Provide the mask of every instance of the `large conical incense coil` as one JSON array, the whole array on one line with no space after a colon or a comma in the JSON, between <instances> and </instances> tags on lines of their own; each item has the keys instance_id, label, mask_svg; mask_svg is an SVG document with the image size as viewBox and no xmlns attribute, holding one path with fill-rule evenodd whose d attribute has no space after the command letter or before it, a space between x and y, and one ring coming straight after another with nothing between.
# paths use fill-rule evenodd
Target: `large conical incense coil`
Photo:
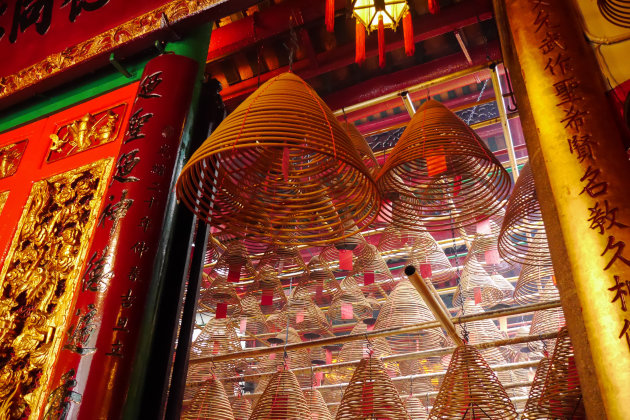
<instances>
[{"instance_id":1,"label":"large conical incense coil","mask_svg":"<svg viewBox=\"0 0 630 420\"><path fill-rule=\"evenodd\" d=\"M480 263L477 257L469 254L466 260L466 263L460 275L460 284L453 297L453 301L455 305L461 305L463 301L473 300L476 304L480 304L485 308L490 308L502 302L506 297L504 291L496 284L491 275L487 274Z\"/></svg>"},{"instance_id":2,"label":"large conical incense coil","mask_svg":"<svg viewBox=\"0 0 630 420\"><path fill-rule=\"evenodd\" d=\"M303 393L310 411L311 416L304 420L333 420L333 419L324 399L319 391L315 389L308 390L304 390Z\"/></svg>"},{"instance_id":3,"label":"large conical incense coil","mask_svg":"<svg viewBox=\"0 0 630 420\"><path fill-rule=\"evenodd\" d=\"M513 379L515 383L529 383L530 379L530 368L520 368L512 370ZM520 363L528 362L531 360L528 352L519 352L521 351L515 353L515 356L507 362ZM509 394L512 396L521 396L528 395L529 391L529 387L525 386L519 387L514 387L509 390Z\"/></svg>"},{"instance_id":4,"label":"large conical incense coil","mask_svg":"<svg viewBox=\"0 0 630 420\"><path fill-rule=\"evenodd\" d=\"M260 259L258 265L258 269L264 266L270 266L274 268L280 276L282 274L289 276L302 275L308 275L307 267L297 247L293 246L287 246L269 245Z\"/></svg>"},{"instance_id":5,"label":"large conical incense coil","mask_svg":"<svg viewBox=\"0 0 630 420\"><path fill-rule=\"evenodd\" d=\"M359 154L361 158L371 174L376 175L380 167L376 158L372 150L363 135L358 130L354 124L346 121L342 124L352 142Z\"/></svg>"},{"instance_id":6,"label":"large conical incense coil","mask_svg":"<svg viewBox=\"0 0 630 420\"><path fill-rule=\"evenodd\" d=\"M531 304L555 300L559 299L559 293L555 283L554 271L552 267L548 267L524 265L517 281L513 295L515 302L521 305Z\"/></svg>"},{"instance_id":7,"label":"large conical incense coil","mask_svg":"<svg viewBox=\"0 0 630 420\"><path fill-rule=\"evenodd\" d=\"M392 355L391 349L385 338L378 337L367 340L366 339L351 341L344 344L339 353L338 362L347 362L360 360L365 357L369 356L372 351L372 357L381 358ZM385 371L389 377L399 376L401 373L397 362L386 362L384 365ZM354 367L348 368L339 368L334 371L335 375L338 375L339 379L348 380L353 375ZM351 334L365 334L368 330L368 326L364 321L359 321L352 329Z\"/></svg>"},{"instance_id":8,"label":"large conical incense coil","mask_svg":"<svg viewBox=\"0 0 630 420\"><path fill-rule=\"evenodd\" d=\"M216 262L219 256L224 249L221 243L212 235L208 235L208 239L204 256L204 266L207 266L211 264Z\"/></svg>"},{"instance_id":9,"label":"large conical incense coil","mask_svg":"<svg viewBox=\"0 0 630 420\"><path fill-rule=\"evenodd\" d=\"M464 226L475 223L480 216L489 216L498 211L509 194L511 183L509 175L501 164L474 131L453 113L435 100L427 100L417 111L400 138L378 175L377 182L384 196L392 200L392 205L396 210L396 215L391 222L395 225L412 229L420 224L430 230L444 230L452 226Z\"/></svg>"},{"instance_id":10,"label":"large conical incense coil","mask_svg":"<svg viewBox=\"0 0 630 420\"><path fill-rule=\"evenodd\" d=\"M252 412L252 407L248 399L243 397L240 395L236 398L232 399L231 405L232 407L232 411L234 415L234 420L249 420Z\"/></svg>"},{"instance_id":11,"label":"large conical incense coil","mask_svg":"<svg viewBox=\"0 0 630 420\"><path fill-rule=\"evenodd\" d=\"M575 356L567 328L563 327L559 332L542 394L540 398L539 405L547 410L551 418L574 419L586 419L585 415L581 390L577 369L575 363Z\"/></svg>"},{"instance_id":12,"label":"large conical incense coil","mask_svg":"<svg viewBox=\"0 0 630 420\"><path fill-rule=\"evenodd\" d=\"M286 330L287 325L289 321L288 318L288 312L286 306L285 309L279 312L271 314L267 317L267 326L270 332L277 332Z\"/></svg>"},{"instance_id":13,"label":"large conical incense coil","mask_svg":"<svg viewBox=\"0 0 630 420\"><path fill-rule=\"evenodd\" d=\"M376 246L369 244L358 254L353 273L353 276L360 286L364 294L375 294L380 298L387 298L386 292L391 290L394 286L395 282L387 264L381 255Z\"/></svg>"},{"instance_id":14,"label":"large conical incense coil","mask_svg":"<svg viewBox=\"0 0 630 420\"><path fill-rule=\"evenodd\" d=\"M386 259L393 258L402 259L406 259L410 258L410 253L411 249L416 249L423 250L427 253L438 249L438 244L428 232L418 227L414 230L404 228L390 225L381 234L377 247Z\"/></svg>"},{"instance_id":15,"label":"large conical incense coil","mask_svg":"<svg viewBox=\"0 0 630 420\"><path fill-rule=\"evenodd\" d=\"M501 209L489 217L481 216L479 222L460 227L456 230L469 248L477 235L488 236L495 238L498 238L505 215L505 209Z\"/></svg>"},{"instance_id":16,"label":"large conical incense coil","mask_svg":"<svg viewBox=\"0 0 630 420\"><path fill-rule=\"evenodd\" d=\"M497 248L497 237L492 235L486 235L478 234L475 237L468 251L467 260L473 258L476 260L477 264L472 268L475 274L481 274L485 273L489 275L498 274L504 274L513 270L518 266L511 262L503 259L499 254Z\"/></svg>"},{"instance_id":17,"label":"large conical incense coil","mask_svg":"<svg viewBox=\"0 0 630 420\"><path fill-rule=\"evenodd\" d=\"M204 326L200 333L191 344L190 357L193 360L197 358L214 356L238 352L242 351L240 340L236 332L234 324L228 319L223 319L211 318ZM197 381L205 379L209 374L211 365L215 367L215 371L220 377L225 376L233 376L236 369L242 369L246 361L237 360L216 362L214 365L210 362L205 363L191 364L189 369L187 381Z\"/></svg>"},{"instance_id":18,"label":"large conical incense coil","mask_svg":"<svg viewBox=\"0 0 630 420\"><path fill-rule=\"evenodd\" d=\"M512 193L508 201L505 217L499 237L499 252L506 259L517 263L531 265L551 266L552 264L544 225L539 202L536 192L532 170L528 162L522 168Z\"/></svg>"},{"instance_id":19,"label":"large conical incense coil","mask_svg":"<svg viewBox=\"0 0 630 420\"><path fill-rule=\"evenodd\" d=\"M264 266L259 268L259 275L256 279L260 289L251 293L256 296L259 300L261 310L264 314L268 314L280 311L287 305L287 298L277 273L273 267L269 266Z\"/></svg>"},{"instance_id":20,"label":"large conical incense coil","mask_svg":"<svg viewBox=\"0 0 630 420\"><path fill-rule=\"evenodd\" d=\"M410 255L411 256L409 264L417 267L424 279L429 280L434 284L440 284L453 279L457 277L457 268L452 266L448 258L442 249L433 238L434 245L427 248L416 247L411 250Z\"/></svg>"},{"instance_id":21,"label":"large conical incense coil","mask_svg":"<svg viewBox=\"0 0 630 420\"><path fill-rule=\"evenodd\" d=\"M345 390L336 415L336 420L377 419L400 420L408 420L409 416L406 411L398 393L391 380L387 374L382 362L377 357L368 357L361 360Z\"/></svg>"},{"instance_id":22,"label":"large conical incense coil","mask_svg":"<svg viewBox=\"0 0 630 420\"><path fill-rule=\"evenodd\" d=\"M320 260L319 256L313 256L308 263L308 275L301 277L297 289L306 291L314 301L321 306L329 306L334 296L340 288L340 286L331 270L326 262Z\"/></svg>"},{"instance_id":23,"label":"large conical incense coil","mask_svg":"<svg viewBox=\"0 0 630 420\"><path fill-rule=\"evenodd\" d=\"M511 401L499 380L482 356L475 348L469 345L464 345L456 348L453 354L447 371L428 419L472 419L485 418L500 420L517 419L517 413Z\"/></svg>"},{"instance_id":24,"label":"large conical incense coil","mask_svg":"<svg viewBox=\"0 0 630 420\"><path fill-rule=\"evenodd\" d=\"M268 81L252 94L229 115L194 154L184 168L177 184L177 196L196 214L218 230L225 230L245 236L253 235L263 242L286 245L331 243L342 237L347 224L356 224L361 227L371 223L379 209L380 199L376 186L355 147L344 129L330 110L313 89L293 73L284 73ZM343 208L344 212L338 212L336 206Z\"/></svg>"},{"instance_id":25,"label":"large conical incense coil","mask_svg":"<svg viewBox=\"0 0 630 420\"><path fill-rule=\"evenodd\" d=\"M288 309L289 325L294 328L299 332L303 334L315 334L320 337L325 336L332 336L330 324L324 313L312 300L306 289L295 289L290 299Z\"/></svg>"},{"instance_id":26,"label":"large conical incense coil","mask_svg":"<svg viewBox=\"0 0 630 420\"><path fill-rule=\"evenodd\" d=\"M184 419L199 420L234 420L234 417L231 406L222 384L213 375L209 379L205 380L203 384L194 397L188 410L187 415L183 417Z\"/></svg>"},{"instance_id":27,"label":"large conical incense coil","mask_svg":"<svg viewBox=\"0 0 630 420\"><path fill-rule=\"evenodd\" d=\"M340 283L340 289L335 295L327 312L329 320L333 323L345 323L352 320L370 318L373 316L372 308L365 298L363 293L357 283L354 277L348 276Z\"/></svg>"},{"instance_id":28,"label":"large conical incense coil","mask_svg":"<svg viewBox=\"0 0 630 420\"><path fill-rule=\"evenodd\" d=\"M233 286L227 282L227 277L217 275L214 279L205 273L202 273L202 288L199 295L198 306L203 309L217 313L217 304L222 304L226 306L225 316L231 316L240 311L240 300ZM208 284L209 282L209 287L203 287Z\"/></svg>"},{"instance_id":29,"label":"large conical incense coil","mask_svg":"<svg viewBox=\"0 0 630 420\"><path fill-rule=\"evenodd\" d=\"M550 364L550 359L546 357L543 357L537 366L536 372L530 389L528 398L521 418L529 420L538 419L549 419L549 414L545 408L540 405L540 398L543 392Z\"/></svg>"},{"instance_id":30,"label":"large conical incense coil","mask_svg":"<svg viewBox=\"0 0 630 420\"><path fill-rule=\"evenodd\" d=\"M530 335L538 336L545 333L558 332L561 328L565 326L565 322L564 313L561 307L557 307L541 311L534 312L530 326L529 336ZM548 339L546 340L529 342L527 345L531 351L543 351L545 346L550 349L554 348L557 339Z\"/></svg>"},{"instance_id":31,"label":"large conical incense coil","mask_svg":"<svg viewBox=\"0 0 630 420\"><path fill-rule=\"evenodd\" d=\"M239 323L239 330L242 332L248 332L251 334L256 335L266 333L268 329L265 317L260 308L260 300L255 296L250 294L246 296L240 301L241 311L236 316Z\"/></svg>"},{"instance_id":32,"label":"large conical incense coil","mask_svg":"<svg viewBox=\"0 0 630 420\"><path fill-rule=\"evenodd\" d=\"M232 241L227 245L226 249L218 260L214 267L210 277L222 277L226 279L230 286L234 288L237 293L243 293L251 292L258 289L257 279L258 275L252 264L245 247L240 241Z\"/></svg>"},{"instance_id":33,"label":"large conical incense coil","mask_svg":"<svg viewBox=\"0 0 630 420\"><path fill-rule=\"evenodd\" d=\"M350 261L344 263L344 260L354 259L368 244L355 225L349 224L345 228L344 233L344 237L334 242L323 247L319 255L320 260L327 263L329 267L333 267L337 271L352 271L352 267L346 267L346 265L350 265Z\"/></svg>"},{"instance_id":34,"label":"large conical incense coil","mask_svg":"<svg viewBox=\"0 0 630 420\"><path fill-rule=\"evenodd\" d=\"M402 280L390 294L389 299L382 306L375 325L375 330L390 328L398 328L436 320L434 316L414 286L407 280ZM387 340L393 352L397 354L433 349L442 347L443 334L439 328L433 328L411 333L388 336Z\"/></svg>"},{"instance_id":35,"label":"large conical incense coil","mask_svg":"<svg viewBox=\"0 0 630 420\"><path fill-rule=\"evenodd\" d=\"M276 371L286 366L291 369L311 367L311 359L308 349L302 348L303 349L288 350L286 360L282 351L265 356L259 367L261 372L267 373ZM272 345L281 347L287 344L295 344L303 342L296 330L291 327L287 330L279 332L276 336L268 340ZM298 378L302 386L310 386L310 372L308 373L299 373Z\"/></svg>"},{"instance_id":36,"label":"large conical incense coil","mask_svg":"<svg viewBox=\"0 0 630 420\"><path fill-rule=\"evenodd\" d=\"M415 396L411 395L404 399L404 404L407 412L411 420L425 420L428 418L428 414L427 410L420 400Z\"/></svg>"},{"instance_id":37,"label":"large conical incense coil","mask_svg":"<svg viewBox=\"0 0 630 420\"><path fill-rule=\"evenodd\" d=\"M289 370L282 369L274 374L269 381L263 393L257 401L252 413L250 420L303 420L312 418L306 400L298 382L294 374Z\"/></svg>"}]
</instances>

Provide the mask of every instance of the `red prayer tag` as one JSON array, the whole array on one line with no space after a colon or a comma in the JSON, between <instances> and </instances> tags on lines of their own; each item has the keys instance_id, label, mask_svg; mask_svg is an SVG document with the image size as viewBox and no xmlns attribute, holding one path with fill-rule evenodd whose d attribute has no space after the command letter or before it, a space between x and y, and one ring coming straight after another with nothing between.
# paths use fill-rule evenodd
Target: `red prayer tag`
<instances>
[{"instance_id":1,"label":"red prayer tag","mask_svg":"<svg viewBox=\"0 0 630 420\"><path fill-rule=\"evenodd\" d=\"M363 279L364 277L364 285L366 286L374 283L374 272L372 271L365 271L364 274Z\"/></svg>"},{"instance_id":2,"label":"red prayer tag","mask_svg":"<svg viewBox=\"0 0 630 420\"><path fill-rule=\"evenodd\" d=\"M227 304L225 303L217 303L215 316L216 314L216 319L221 319L226 318L227 314Z\"/></svg>"},{"instance_id":3,"label":"red prayer tag","mask_svg":"<svg viewBox=\"0 0 630 420\"><path fill-rule=\"evenodd\" d=\"M261 306L268 306L272 305L273 301L273 289L263 289L262 292L261 302Z\"/></svg>"},{"instance_id":4,"label":"red prayer tag","mask_svg":"<svg viewBox=\"0 0 630 420\"><path fill-rule=\"evenodd\" d=\"M321 383L323 379L323 372L319 371L317 372L315 372L315 386L321 386Z\"/></svg>"},{"instance_id":5,"label":"red prayer tag","mask_svg":"<svg viewBox=\"0 0 630 420\"><path fill-rule=\"evenodd\" d=\"M341 318L345 320L348 319L353 319L353 307L351 303L343 303L341 306Z\"/></svg>"},{"instance_id":6,"label":"red prayer tag","mask_svg":"<svg viewBox=\"0 0 630 420\"><path fill-rule=\"evenodd\" d=\"M323 293L323 286L319 284L316 286L315 293L316 298L321 298L321 297Z\"/></svg>"},{"instance_id":7,"label":"red prayer tag","mask_svg":"<svg viewBox=\"0 0 630 420\"><path fill-rule=\"evenodd\" d=\"M461 189L461 182L462 178L461 175L457 175L454 177L453 192L453 196L456 197L460 193Z\"/></svg>"},{"instance_id":8,"label":"red prayer tag","mask_svg":"<svg viewBox=\"0 0 630 420\"><path fill-rule=\"evenodd\" d=\"M352 271L353 265L353 255L352 250L345 250L341 249L343 250L339 250L339 269L342 270L348 271Z\"/></svg>"},{"instance_id":9,"label":"red prayer tag","mask_svg":"<svg viewBox=\"0 0 630 420\"><path fill-rule=\"evenodd\" d=\"M372 331L374 328L375 324L373 323L369 324L367 326L367 331Z\"/></svg>"},{"instance_id":10,"label":"red prayer tag","mask_svg":"<svg viewBox=\"0 0 630 420\"><path fill-rule=\"evenodd\" d=\"M426 263L422 264L420 264L420 269L421 277L425 278L429 278L432 277L432 269L430 264Z\"/></svg>"},{"instance_id":11,"label":"red prayer tag","mask_svg":"<svg viewBox=\"0 0 630 420\"><path fill-rule=\"evenodd\" d=\"M495 248L485 251L485 260L486 264L490 265L494 265L499 264L500 257L499 256L498 250Z\"/></svg>"},{"instance_id":12,"label":"red prayer tag","mask_svg":"<svg viewBox=\"0 0 630 420\"><path fill-rule=\"evenodd\" d=\"M482 297L481 288L479 287L475 287L474 290L474 300L475 304L477 304L481 303Z\"/></svg>"},{"instance_id":13,"label":"red prayer tag","mask_svg":"<svg viewBox=\"0 0 630 420\"><path fill-rule=\"evenodd\" d=\"M220 346L219 342L215 341L214 340L213 345L212 354L216 355L217 354L220 352Z\"/></svg>"},{"instance_id":14,"label":"red prayer tag","mask_svg":"<svg viewBox=\"0 0 630 420\"><path fill-rule=\"evenodd\" d=\"M325 352L326 356L326 364L331 364L332 362L332 351L330 349L326 349Z\"/></svg>"},{"instance_id":15,"label":"red prayer tag","mask_svg":"<svg viewBox=\"0 0 630 420\"><path fill-rule=\"evenodd\" d=\"M240 275L242 266L237 264L233 264L235 265L230 265L228 271L228 282L238 282L240 279Z\"/></svg>"},{"instance_id":16,"label":"red prayer tag","mask_svg":"<svg viewBox=\"0 0 630 420\"><path fill-rule=\"evenodd\" d=\"M486 220L481 221L476 224L476 232L477 234L481 234L488 235L492 233L491 230L490 220L488 219L484 219Z\"/></svg>"},{"instance_id":17,"label":"red prayer tag","mask_svg":"<svg viewBox=\"0 0 630 420\"><path fill-rule=\"evenodd\" d=\"M446 157L442 154L437 155L426 157L427 167L427 171L429 178L440 174L446 171L447 169Z\"/></svg>"},{"instance_id":18,"label":"red prayer tag","mask_svg":"<svg viewBox=\"0 0 630 420\"><path fill-rule=\"evenodd\" d=\"M248 319L244 318L240 320L240 326L239 330L241 334L245 333L247 325L247 320Z\"/></svg>"},{"instance_id":19,"label":"red prayer tag","mask_svg":"<svg viewBox=\"0 0 630 420\"><path fill-rule=\"evenodd\" d=\"M276 353L273 353L269 354L269 360L274 360L276 357Z\"/></svg>"},{"instance_id":20,"label":"red prayer tag","mask_svg":"<svg viewBox=\"0 0 630 420\"><path fill-rule=\"evenodd\" d=\"M302 323L304 320L304 313L303 311L299 311L296 315L296 324Z\"/></svg>"}]
</instances>

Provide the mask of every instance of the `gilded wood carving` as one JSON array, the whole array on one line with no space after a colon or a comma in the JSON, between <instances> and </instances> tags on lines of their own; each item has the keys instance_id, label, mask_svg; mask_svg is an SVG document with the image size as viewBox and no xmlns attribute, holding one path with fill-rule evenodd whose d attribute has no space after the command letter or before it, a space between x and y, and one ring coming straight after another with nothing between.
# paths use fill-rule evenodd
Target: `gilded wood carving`
<instances>
[{"instance_id":1,"label":"gilded wood carving","mask_svg":"<svg viewBox=\"0 0 630 420\"><path fill-rule=\"evenodd\" d=\"M0 216L1 214L3 209L5 205L9 195L9 191L5 191L0 193Z\"/></svg>"},{"instance_id":2,"label":"gilded wood carving","mask_svg":"<svg viewBox=\"0 0 630 420\"><path fill-rule=\"evenodd\" d=\"M0 147L0 179L14 175L18 168L21 159L27 144L27 140L24 140Z\"/></svg>"},{"instance_id":3,"label":"gilded wood carving","mask_svg":"<svg viewBox=\"0 0 630 420\"><path fill-rule=\"evenodd\" d=\"M43 406L42 398L50 372L64 338L70 307L79 281L84 260L113 162L111 157L34 183L0 276L0 419L19 419L38 414Z\"/></svg>"}]
</instances>

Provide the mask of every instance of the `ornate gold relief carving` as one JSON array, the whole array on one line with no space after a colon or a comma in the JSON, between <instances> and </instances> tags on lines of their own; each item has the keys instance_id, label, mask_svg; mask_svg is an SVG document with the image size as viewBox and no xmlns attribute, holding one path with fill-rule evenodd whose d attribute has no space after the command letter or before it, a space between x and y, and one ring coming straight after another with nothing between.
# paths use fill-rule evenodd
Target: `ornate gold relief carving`
<instances>
[{"instance_id":1,"label":"ornate gold relief carving","mask_svg":"<svg viewBox=\"0 0 630 420\"><path fill-rule=\"evenodd\" d=\"M18 168L21 159L26 147L27 140L22 140L22 141L4 146L0 147L0 179L14 175Z\"/></svg>"},{"instance_id":2,"label":"ornate gold relief carving","mask_svg":"<svg viewBox=\"0 0 630 420\"><path fill-rule=\"evenodd\" d=\"M156 31L168 24L173 24L185 18L199 13L217 4L221 0L175 0L144 14L139 16L117 27L111 29L97 36L65 49L58 53L52 54L45 59L16 73L0 78L0 99L8 96L29 86L36 84L69 68L98 55L108 54L117 48L135 39Z\"/></svg>"},{"instance_id":3,"label":"ornate gold relief carving","mask_svg":"<svg viewBox=\"0 0 630 420\"><path fill-rule=\"evenodd\" d=\"M51 144L49 149L50 151L47 161L51 162L62 158L115 140L120 128L122 118L120 117L124 112L125 106L124 104L93 115L88 113L78 119L60 127L56 133L50 134Z\"/></svg>"},{"instance_id":4,"label":"ornate gold relief carving","mask_svg":"<svg viewBox=\"0 0 630 420\"><path fill-rule=\"evenodd\" d=\"M9 191L5 191L0 193L0 216L1 214L3 209L5 205L9 195Z\"/></svg>"},{"instance_id":5,"label":"ornate gold relief carving","mask_svg":"<svg viewBox=\"0 0 630 420\"><path fill-rule=\"evenodd\" d=\"M70 308L80 277L91 235L97 220L97 214L113 164L113 158L108 158L34 183L0 276L0 419L19 419L33 414L37 416L46 402L42 396L56 357L65 338L64 333L70 314Z\"/></svg>"}]
</instances>

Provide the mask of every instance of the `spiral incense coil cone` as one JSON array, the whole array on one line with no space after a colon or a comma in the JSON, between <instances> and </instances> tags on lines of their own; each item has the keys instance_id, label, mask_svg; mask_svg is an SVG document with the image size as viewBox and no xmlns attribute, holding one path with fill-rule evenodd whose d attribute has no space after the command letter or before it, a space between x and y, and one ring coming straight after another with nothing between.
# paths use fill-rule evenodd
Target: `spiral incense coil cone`
<instances>
[{"instance_id":1,"label":"spiral incense coil cone","mask_svg":"<svg viewBox=\"0 0 630 420\"><path fill-rule=\"evenodd\" d=\"M255 296L250 294L244 297L240 302L241 310L236 317L239 323L239 328L241 332L248 332L251 334L256 335L266 333L268 330L266 319L261 310L259 299Z\"/></svg>"},{"instance_id":2,"label":"spiral incense coil cone","mask_svg":"<svg viewBox=\"0 0 630 420\"><path fill-rule=\"evenodd\" d=\"M194 154L184 168L177 184L177 197L192 211L220 232L225 231L241 237L252 236L263 242L287 246L300 244L321 245L339 240L344 234L348 225L367 226L375 219L380 207L380 196L376 186L347 133L330 110L309 85L293 73L284 73L266 82L225 119Z\"/></svg>"},{"instance_id":3,"label":"spiral incense coil cone","mask_svg":"<svg viewBox=\"0 0 630 420\"><path fill-rule=\"evenodd\" d=\"M333 420L333 419L324 399L319 391L314 389L304 390L303 392L312 416L307 419L316 420Z\"/></svg>"},{"instance_id":4,"label":"spiral incense coil cone","mask_svg":"<svg viewBox=\"0 0 630 420\"><path fill-rule=\"evenodd\" d=\"M214 356L241 351L240 340L236 332L235 327L229 319L225 318L221 319L211 318L204 326L200 333L191 344L191 359ZM205 379L208 375L212 366L219 377L226 376L231 376L237 368L241 368L244 361L235 361L223 361L212 364L212 362L194 364L190 364L187 381L197 381Z\"/></svg>"},{"instance_id":5,"label":"spiral incense coil cone","mask_svg":"<svg viewBox=\"0 0 630 420\"><path fill-rule=\"evenodd\" d=\"M546 234L539 203L535 189L534 178L528 161L523 167L508 202L506 211L499 238L498 248L501 255L506 259L516 263L541 266L552 266Z\"/></svg>"},{"instance_id":6,"label":"spiral incense coil cone","mask_svg":"<svg viewBox=\"0 0 630 420\"><path fill-rule=\"evenodd\" d=\"M328 310L328 318L333 323L341 323L348 322L352 320L370 318L373 316L373 311L371 306L364 296L354 277L348 276L341 282L339 291L335 295Z\"/></svg>"},{"instance_id":7,"label":"spiral incense coil cone","mask_svg":"<svg viewBox=\"0 0 630 420\"><path fill-rule=\"evenodd\" d=\"M311 413L304 395L294 374L290 370L282 369L274 374L269 381L253 410L250 420L303 420L311 418Z\"/></svg>"},{"instance_id":8,"label":"spiral incense coil cone","mask_svg":"<svg viewBox=\"0 0 630 420\"><path fill-rule=\"evenodd\" d=\"M530 389L528 398L521 418L529 420L538 419L545 419L549 418L549 415L544 408L540 406L540 398L543 392L548 372L549 371L550 359L546 357L543 357L537 366L536 372Z\"/></svg>"},{"instance_id":9,"label":"spiral incense coil cone","mask_svg":"<svg viewBox=\"0 0 630 420\"><path fill-rule=\"evenodd\" d=\"M520 274L513 293L514 301L521 305L531 304L555 300L559 299L559 292L555 284L555 280L553 268L549 267L529 265L524 265Z\"/></svg>"},{"instance_id":10,"label":"spiral incense coil cone","mask_svg":"<svg viewBox=\"0 0 630 420\"><path fill-rule=\"evenodd\" d=\"M319 337L332 336L331 326L323 311L314 303L305 289L295 289L290 299L287 311L289 319L289 325L294 328L299 332L303 334L317 335Z\"/></svg>"},{"instance_id":11,"label":"spiral incense coil cone","mask_svg":"<svg viewBox=\"0 0 630 420\"><path fill-rule=\"evenodd\" d=\"M343 122L343 126L356 149L371 174L376 174L380 168L377 159L376 159L372 150L363 135L358 130L354 124L349 122Z\"/></svg>"},{"instance_id":12,"label":"spiral incense coil cone","mask_svg":"<svg viewBox=\"0 0 630 420\"><path fill-rule=\"evenodd\" d=\"M287 246L269 245L267 249L266 249L257 266L259 270L264 266L271 266L276 270L278 274L291 275L308 275L308 269L297 247L293 246Z\"/></svg>"},{"instance_id":13,"label":"spiral incense coil cone","mask_svg":"<svg viewBox=\"0 0 630 420\"><path fill-rule=\"evenodd\" d=\"M428 419L478 419L509 420L517 418L517 413L509 397L495 374L478 351L473 346L465 345L456 348L451 358L449 366Z\"/></svg>"},{"instance_id":14,"label":"spiral incense coil cone","mask_svg":"<svg viewBox=\"0 0 630 420\"><path fill-rule=\"evenodd\" d=\"M561 307L557 307L541 311L534 312L530 326L529 335L537 336L542 334L560 331L559 330L565 325L564 313ZM533 341L526 344L531 351L543 351L545 347L552 349L555 347L556 339L547 339L549 340L537 341Z\"/></svg>"},{"instance_id":15,"label":"spiral incense coil cone","mask_svg":"<svg viewBox=\"0 0 630 420\"><path fill-rule=\"evenodd\" d=\"M429 417L426 409L420 400L416 396L410 395L405 399L404 404L407 411L409 415L411 420L425 420Z\"/></svg>"},{"instance_id":16,"label":"spiral incense coil cone","mask_svg":"<svg viewBox=\"0 0 630 420\"><path fill-rule=\"evenodd\" d=\"M213 376L206 380L194 397L188 410L187 416L184 416L185 419L204 420L234 420L233 412L224 388L220 381Z\"/></svg>"},{"instance_id":17,"label":"spiral incense coil cone","mask_svg":"<svg viewBox=\"0 0 630 420\"><path fill-rule=\"evenodd\" d=\"M377 419L402 420L409 420L410 418L396 389L388 375L381 361L375 357L368 357L361 360L344 392L343 396L336 414L336 420Z\"/></svg>"},{"instance_id":18,"label":"spiral incense coil cone","mask_svg":"<svg viewBox=\"0 0 630 420\"><path fill-rule=\"evenodd\" d=\"M227 245L226 249L216 263L211 273L210 277L221 277L225 278L230 287L234 289L237 294L242 294L254 291L258 289L258 273L254 268L245 246L239 241L232 241Z\"/></svg>"},{"instance_id":19,"label":"spiral incense coil cone","mask_svg":"<svg viewBox=\"0 0 630 420\"><path fill-rule=\"evenodd\" d=\"M511 181L508 173L475 132L453 113L437 101L429 100L418 109L377 176L377 183L385 199L392 201L389 205L396 215L391 217L393 225L412 229L417 226L432 230L444 230L453 226L458 227L476 223L481 218L487 217L499 211L509 194ZM382 216L387 218L387 212L383 211Z\"/></svg>"},{"instance_id":20,"label":"spiral incense coil cone","mask_svg":"<svg viewBox=\"0 0 630 420\"><path fill-rule=\"evenodd\" d=\"M249 420L252 412L252 408L250 402L245 398L239 395L238 397L233 399L231 404L232 408L232 411L234 415L234 420Z\"/></svg>"},{"instance_id":21,"label":"spiral incense coil cone","mask_svg":"<svg viewBox=\"0 0 630 420\"><path fill-rule=\"evenodd\" d=\"M301 277L297 289L301 291L305 291L311 298L315 302L321 306L329 306L335 294L340 288L340 286L331 270L326 262L322 261L318 256L313 256L308 263L308 274Z\"/></svg>"}]
</instances>

